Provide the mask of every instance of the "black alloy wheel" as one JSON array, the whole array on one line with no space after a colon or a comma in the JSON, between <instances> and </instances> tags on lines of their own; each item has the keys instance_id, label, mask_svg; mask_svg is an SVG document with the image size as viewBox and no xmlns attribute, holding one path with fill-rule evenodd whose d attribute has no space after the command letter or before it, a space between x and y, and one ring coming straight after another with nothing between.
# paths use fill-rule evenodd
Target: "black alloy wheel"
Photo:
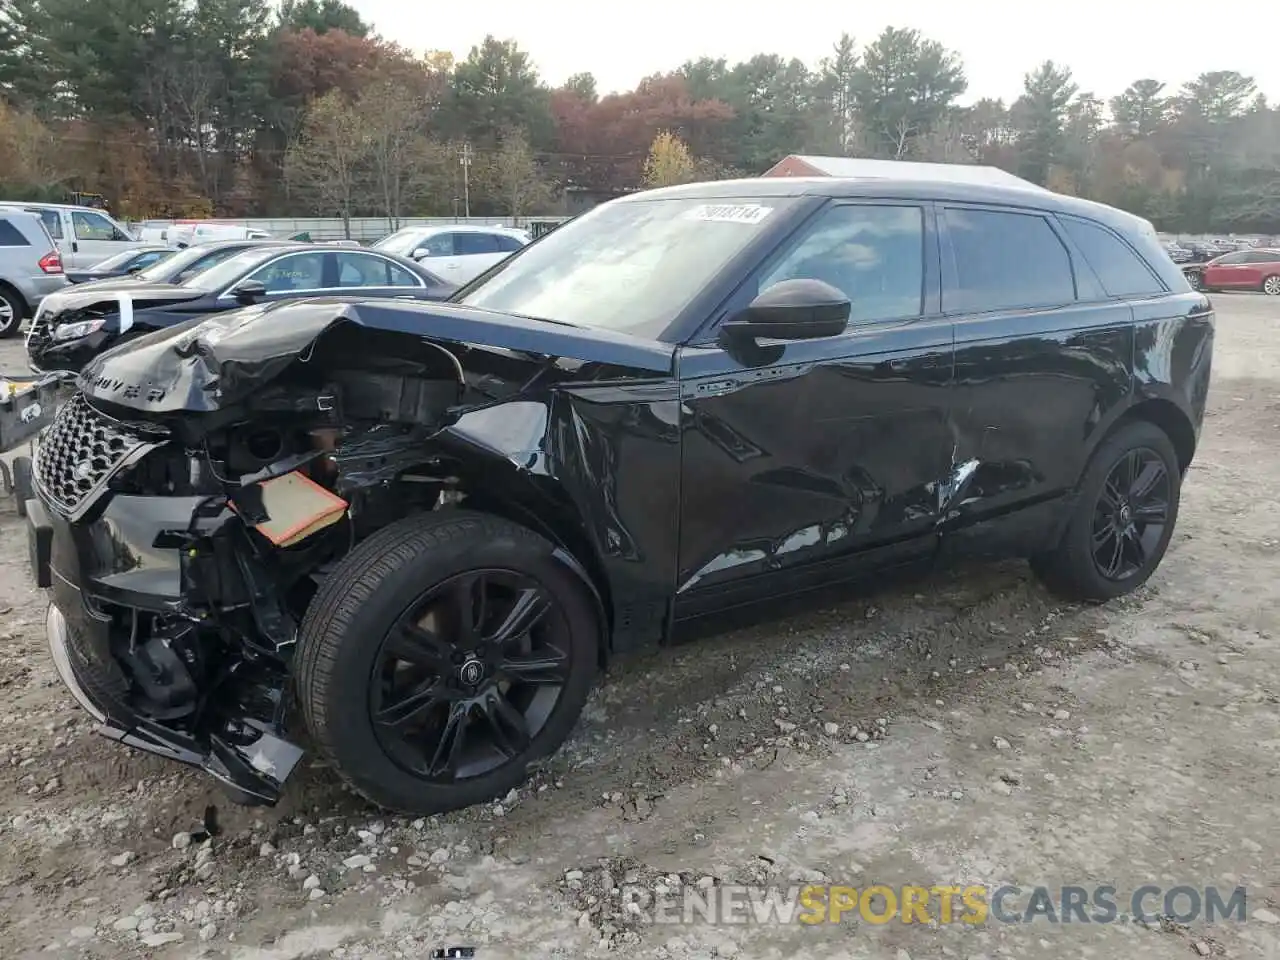
<instances>
[{"instance_id":1,"label":"black alloy wheel","mask_svg":"<svg viewBox=\"0 0 1280 960\"><path fill-rule=\"evenodd\" d=\"M440 813L499 797L523 781L531 763L554 752L568 736L584 706L599 666L605 619L592 587L546 539L522 526L494 516L459 508L406 517L366 538L327 574L302 619L293 670L301 712L318 750L350 785L378 806L416 815Z\"/></svg>"},{"instance_id":2,"label":"black alloy wheel","mask_svg":"<svg viewBox=\"0 0 1280 960\"><path fill-rule=\"evenodd\" d=\"M1104 602L1132 592L1148 580L1161 563L1176 527L1183 469L1171 440L1165 431L1151 421L1133 420L1120 424L1094 451L1075 491L1061 537L1042 552L1031 557L1032 570L1052 592L1070 601Z\"/></svg>"},{"instance_id":3,"label":"black alloy wheel","mask_svg":"<svg viewBox=\"0 0 1280 960\"><path fill-rule=\"evenodd\" d=\"M374 729L385 752L408 771L430 782L447 783L482 775L521 755L546 725L570 677L568 621L552 595L531 576L514 570L486 569L462 573L431 588L402 615L382 643L370 680L369 702Z\"/></svg>"},{"instance_id":4,"label":"black alloy wheel","mask_svg":"<svg viewBox=\"0 0 1280 960\"><path fill-rule=\"evenodd\" d=\"M1153 449L1139 448L1130 450L1110 471L1096 500L1093 522L1093 557L1099 574L1107 580L1121 582L1141 572L1164 539L1164 531L1170 515L1171 481L1163 460Z\"/></svg>"}]
</instances>

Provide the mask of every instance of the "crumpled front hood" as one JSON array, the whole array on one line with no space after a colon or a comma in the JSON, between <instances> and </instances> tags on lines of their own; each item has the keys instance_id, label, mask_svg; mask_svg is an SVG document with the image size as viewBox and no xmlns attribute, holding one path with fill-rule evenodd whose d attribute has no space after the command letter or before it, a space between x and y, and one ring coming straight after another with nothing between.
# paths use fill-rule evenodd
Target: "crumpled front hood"
<instances>
[{"instance_id":1,"label":"crumpled front hood","mask_svg":"<svg viewBox=\"0 0 1280 960\"><path fill-rule=\"evenodd\" d=\"M345 324L437 342L501 348L536 355L602 363L661 377L673 373L674 346L606 330L570 326L450 304L346 297L261 304L181 323L140 337L98 356L84 370L80 383L87 397L157 415L181 412L210 412L234 404L280 375L285 368L307 356L314 342L329 330Z\"/></svg>"},{"instance_id":2,"label":"crumpled front hood","mask_svg":"<svg viewBox=\"0 0 1280 960\"><path fill-rule=\"evenodd\" d=\"M120 297L127 297L132 305L139 307L161 303L173 303L195 300L207 295L207 291L170 284L141 282L135 279L118 278L114 280L95 281L66 288L47 296L42 302L42 313L51 316L68 311L80 310L98 305L106 306L110 310L114 302L118 311Z\"/></svg>"}]
</instances>

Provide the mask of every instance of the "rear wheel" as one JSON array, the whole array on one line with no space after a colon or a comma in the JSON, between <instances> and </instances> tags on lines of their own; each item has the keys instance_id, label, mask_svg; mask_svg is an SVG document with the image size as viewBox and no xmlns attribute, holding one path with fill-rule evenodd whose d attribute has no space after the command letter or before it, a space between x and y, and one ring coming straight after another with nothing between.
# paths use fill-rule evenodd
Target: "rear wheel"
<instances>
[{"instance_id":1,"label":"rear wheel","mask_svg":"<svg viewBox=\"0 0 1280 960\"><path fill-rule=\"evenodd\" d=\"M9 338L17 335L25 313L25 304L17 293L9 287L0 285L0 338Z\"/></svg>"},{"instance_id":2,"label":"rear wheel","mask_svg":"<svg viewBox=\"0 0 1280 960\"><path fill-rule=\"evenodd\" d=\"M503 794L523 781L529 763L554 751L568 735L588 696L598 662L601 624L588 589L554 554L551 543L523 527L483 514L445 510L399 521L360 544L326 579L308 611L298 636L297 687L305 721L322 751L347 781L373 803L408 813L429 814L467 806Z\"/></svg>"},{"instance_id":3,"label":"rear wheel","mask_svg":"<svg viewBox=\"0 0 1280 960\"><path fill-rule=\"evenodd\" d=\"M1280 275L1273 275L1268 277L1263 281L1262 290L1265 294L1272 296L1280 296Z\"/></svg>"},{"instance_id":4,"label":"rear wheel","mask_svg":"<svg viewBox=\"0 0 1280 960\"><path fill-rule=\"evenodd\" d=\"M1140 421L1127 424L1099 446L1085 471L1074 512L1059 544L1054 549L1031 560L1034 572L1051 590L1068 599L1101 602L1129 593L1144 583L1160 564L1175 527L1179 504L1181 473L1176 453L1167 435L1154 424Z\"/></svg>"}]
</instances>

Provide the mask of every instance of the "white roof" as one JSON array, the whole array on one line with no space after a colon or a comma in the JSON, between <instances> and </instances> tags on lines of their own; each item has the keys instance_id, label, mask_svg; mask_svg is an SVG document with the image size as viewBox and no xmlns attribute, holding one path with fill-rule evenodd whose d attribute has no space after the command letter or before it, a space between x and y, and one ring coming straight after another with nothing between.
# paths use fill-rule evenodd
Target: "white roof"
<instances>
[{"instance_id":1,"label":"white roof","mask_svg":"<svg viewBox=\"0 0 1280 960\"><path fill-rule=\"evenodd\" d=\"M831 177L863 179L885 179L961 183L1013 187L1040 191L1046 189L993 166L874 159L796 155L797 159Z\"/></svg>"}]
</instances>

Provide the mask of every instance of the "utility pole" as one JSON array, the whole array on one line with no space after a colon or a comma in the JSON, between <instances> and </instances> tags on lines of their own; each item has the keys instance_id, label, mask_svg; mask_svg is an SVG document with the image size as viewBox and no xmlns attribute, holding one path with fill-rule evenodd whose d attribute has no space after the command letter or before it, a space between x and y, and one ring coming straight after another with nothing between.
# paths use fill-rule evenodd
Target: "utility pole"
<instances>
[{"instance_id":1,"label":"utility pole","mask_svg":"<svg viewBox=\"0 0 1280 960\"><path fill-rule=\"evenodd\" d=\"M464 143L461 150L460 163L463 169L464 191L464 216L469 219L470 215L469 208L469 172L473 157L472 149L470 143Z\"/></svg>"}]
</instances>

